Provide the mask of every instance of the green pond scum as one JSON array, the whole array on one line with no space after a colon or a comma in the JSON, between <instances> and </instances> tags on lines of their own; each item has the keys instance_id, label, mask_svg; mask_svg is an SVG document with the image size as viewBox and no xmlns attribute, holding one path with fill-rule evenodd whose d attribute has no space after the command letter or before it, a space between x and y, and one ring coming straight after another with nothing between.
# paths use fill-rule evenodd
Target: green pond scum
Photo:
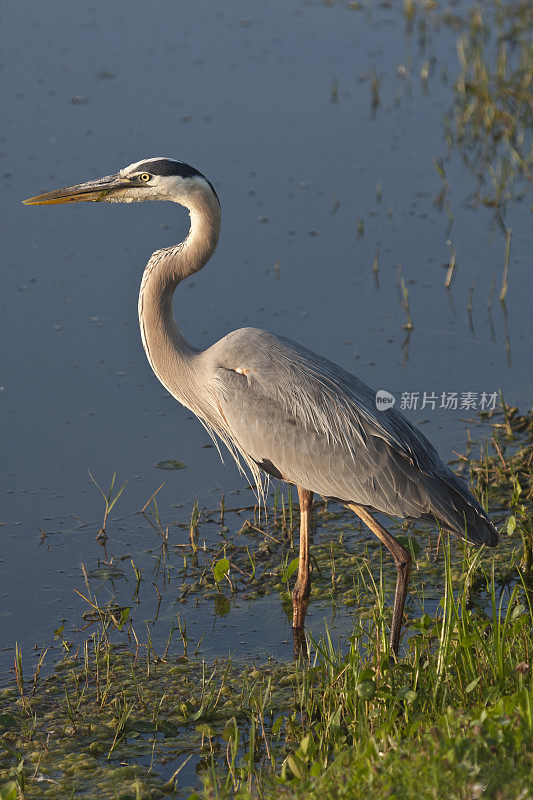
<instances>
[{"instance_id":1,"label":"green pond scum","mask_svg":"<svg viewBox=\"0 0 533 800\"><path fill-rule=\"evenodd\" d=\"M0 798L223 798L227 797L348 798L528 798L533 796L533 689L531 679L533 652L533 519L533 416L504 406L504 413L489 415L480 429L491 433L477 459L467 452L458 460L502 533L500 546L490 553L450 542L436 530L402 531L415 557L411 595L399 662L389 659L388 633L394 584L392 567L362 530L355 541L348 535L353 519L336 506L316 503L313 555L313 595L353 611L352 632L344 644L335 644L329 633L309 643L310 660L243 659L237 652L230 658L205 661L193 647L178 617L180 654L170 640L158 653L150 637L140 638L131 625L128 607L101 607L87 588L91 636L84 635L76 647L65 642L65 656L48 675L40 658L35 671L26 667L20 649L16 649L14 677L0 693ZM289 498L278 496L260 520L257 511L243 527L256 536L240 554L227 529L225 546L208 554L190 544L189 591L183 596L213 597L228 613L233 596L271 594L290 607L289 585L296 565L292 529L298 522ZM196 510L194 523L196 539L205 516ZM216 513L221 524L228 519L224 499ZM268 553L269 568L262 568L264 551Z\"/></svg>"}]
</instances>

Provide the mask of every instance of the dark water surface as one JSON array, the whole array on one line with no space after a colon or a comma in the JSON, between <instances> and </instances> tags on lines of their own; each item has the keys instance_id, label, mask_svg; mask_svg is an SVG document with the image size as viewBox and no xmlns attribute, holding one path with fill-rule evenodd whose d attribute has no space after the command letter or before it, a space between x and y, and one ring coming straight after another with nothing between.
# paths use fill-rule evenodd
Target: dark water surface
<instances>
[{"instance_id":1,"label":"dark water surface","mask_svg":"<svg viewBox=\"0 0 533 800\"><path fill-rule=\"evenodd\" d=\"M183 527L196 496L207 509L218 506L221 490L248 506L251 497L230 459L224 467L200 425L165 392L151 373L141 347L136 313L139 279L150 252L185 237L187 213L169 204L27 208L19 201L41 191L110 173L145 156L168 155L194 164L214 182L222 203L223 227L219 246L209 266L178 290L174 312L189 340L202 348L236 327L249 324L294 338L400 399L402 392L502 393L509 403L525 406L531 396L531 215L528 200L509 200L502 225L492 208L465 203L478 181L454 150L445 162L448 211L434 203L443 185L433 161L447 156L444 118L452 104L459 28L429 24L409 32L399 4L356 10L343 3L297 2L118 2L97 4L50 0L45 7L23 1L3 5L1 178L2 182L1 360L0 663L11 664L15 640L27 650L50 642L52 632L66 618L65 633L84 605L73 589L84 591L81 563L91 572L105 553L95 539L104 509L87 471L107 487L114 472L127 486L113 513L111 552L129 556L148 569L161 540L142 517L134 516L160 484L159 507L173 543L187 539ZM211 601L182 611L206 652L290 653L288 622L276 597L251 604L239 601L225 619L213 618ZM407 411L448 461L464 444L466 427L476 428L476 410L444 410L438 407ZM505 251L505 226L513 230L506 313L497 300ZM414 329L407 339L397 266L407 286ZM146 579L137 618L152 617L156 596ZM450 292L443 288L446 267L455 248L458 264ZM154 637L164 638L175 608L171 599ZM180 459L187 469L163 472L154 466L164 459ZM123 590L104 580L100 601ZM372 107L372 82L379 87L379 105ZM496 279L491 319L486 305ZM133 571L125 568L130 594ZM377 252L378 275L371 270Z\"/></svg>"}]
</instances>

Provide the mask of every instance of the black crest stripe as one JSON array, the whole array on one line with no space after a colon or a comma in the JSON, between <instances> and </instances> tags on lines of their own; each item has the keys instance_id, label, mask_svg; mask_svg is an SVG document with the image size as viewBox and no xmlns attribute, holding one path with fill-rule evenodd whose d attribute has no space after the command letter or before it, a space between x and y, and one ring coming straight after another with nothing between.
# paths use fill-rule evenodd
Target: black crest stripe
<instances>
[{"instance_id":1,"label":"black crest stripe","mask_svg":"<svg viewBox=\"0 0 533 800\"><path fill-rule=\"evenodd\" d=\"M170 176L178 176L184 178L190 178L199 177L207 182L218 200L218 196L212 184L203 174L193 167L185 163L171 159L161 158L162 159L149 160L142 162L137 165L137 170L140 172L145 171L151 174L165 177Z\"/></svg>"}]
</instances>

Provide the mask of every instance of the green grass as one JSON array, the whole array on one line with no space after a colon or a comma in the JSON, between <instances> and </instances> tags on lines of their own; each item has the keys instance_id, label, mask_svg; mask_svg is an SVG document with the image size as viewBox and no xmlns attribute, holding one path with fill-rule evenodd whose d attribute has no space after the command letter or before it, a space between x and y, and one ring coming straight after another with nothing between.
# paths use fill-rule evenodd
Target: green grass
<instances>
[{"instance_id":1,"label":"green grass","mask_svg":"<svg viewBox=\"0 0 533 800\"><path fill-rule=\"evenodd\" d=\"M343 532L315 545L315 592L354 610L352 634L344 646L334 645L328 633L319 642L310 642L311 662L242 661L237 657L207 663L197 655L178 618L183 655L169 655L170 642L157 653L148 634L140 640L122 609L102 609L89 592L94 633L76 649L72 645L52 674L44 677L40 661L32 678L17 647L13 682L0 693L0 798L155 798L188 796L196 785L192 797L336 798L527 798L533 796L533 687L531 679L533 653L532 574L533 417L505 407L503 415L493 417L492 439L483 447L480 459L460 460L470 468L471 481L503 531L501 546L490 553L442 542L421 547L416 539L409 540L416 559L414 594L404 632L401 660L391 663L388 642L393 574L372 549L352 554ZM211 586L229 584L226 560L210 558L197 568L206 574L204 590L210 597ZM268 590L283 601L294 564L288 543L285 558ZM289 543L295 512L290 501L276 496L276 513ZM348 524L342 514L319 506L319 519L338 528ZM228 510L221 505L220 523L228 519ZM424 596L430 596L431 614L424 607ZM195 538L202 515L194 515ZM240 591L234 576L231 592Z\"/></svg>"},{"instance_id":2,"label":"green grass","mask_svg":"<svg viewBox=\"0 0 533 800\"><path fill-rule=\"evenodd\" d=\"M405 651L399 663L389 664L384 599L378 589L374 616L355 625L348 654L338 651L328 637L317 643L312 663L239 665L227 660L208 665L195 657L158 658L147 646L137 655L112 646L106 636L94 635L82 653L64 660L54 675L35 686L9 688L2 693L2 747L0 779L17 783L20 797L165 797L180 789L180 776L173 773L192 756L204 785L201 797L300 797L333 798L386 797L411 798L528 797L533 787L533 692L531 672L533 618L523 585L516 584L511 596L498 599L494 571L484 572L491 609L489 616L468 611L468 579L463 592L454 597L450 561L446 558L446 579L441 611L435 618L424 614L410 629ZM477 568L476 557L465 556L465 574ZM170 777L162 777L162 766L169 761L176 765Z\"/></svg>"},{"instance_id":3,"label":"green grass","mask_svg":"<svg viewBox=\"0 0 533 800\"><path fill-rule=\"evenodd\" d=\"M437 620L425 616L416 624L401 663L389 667L384 630L378 618L367 630L355 631L349 655L343 656L327 642L319 644L316 664L304 675L298 696L307 720L300 743L286 759L277 776L277 782L287 787L289 797L335 797L462 798L479 796L526 797L533 788L533 690L530 681L532 613L518 599L518 589L505 611L497 603L494 581L489 582L494 613L489 620L467 613L467 595L453 600L449 562L442 616ZM275 796L275 789L264 796Z\"/></svg>"}]
</instances>

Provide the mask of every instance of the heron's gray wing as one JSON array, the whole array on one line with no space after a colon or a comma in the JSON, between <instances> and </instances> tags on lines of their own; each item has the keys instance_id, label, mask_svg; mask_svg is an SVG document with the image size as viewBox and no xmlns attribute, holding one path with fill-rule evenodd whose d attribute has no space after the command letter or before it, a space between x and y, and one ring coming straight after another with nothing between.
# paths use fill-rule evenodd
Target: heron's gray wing
<instances>
[{"instance_id":1,"label":"heron's gray wing","mask_svg":"<svg viewBox=\"0 0 533 800\"><path fill-rule=\"evenodd\" d=\"M474 530L486 515L463 483L445 466L428 440L396 410L376 411L375 392L343 369L287 339L254 329L248 328L234 331L203 354L210 362L221 419L236 447L266 471L323 495L349 501L404 518L437 518L447 527L464 535L466 515L468 527ZM469 538L476 539L476 533L469 533Z\"/></svg>"},{"instance_id":2,"label":"heron's gray wing","mask_svg":"<svg viewBox=\"0 0 533 800\"><path fill-rule=\"evenodd\" d=\"M351 448L355 441L365 444L369 435L381 438L412 463L422 469L431 467L435 458L440 460L431 443L396 410L376 411L375 392L361 381L337 365L288 339L253 328L245 328L232 332L202 355L210 354L213 368L222 367L231 371L240 370L261 402L279 405L306 430L316 430L333 443ZM239 378L237 385L246 385Z\"/></svg>"}]
</instances>

